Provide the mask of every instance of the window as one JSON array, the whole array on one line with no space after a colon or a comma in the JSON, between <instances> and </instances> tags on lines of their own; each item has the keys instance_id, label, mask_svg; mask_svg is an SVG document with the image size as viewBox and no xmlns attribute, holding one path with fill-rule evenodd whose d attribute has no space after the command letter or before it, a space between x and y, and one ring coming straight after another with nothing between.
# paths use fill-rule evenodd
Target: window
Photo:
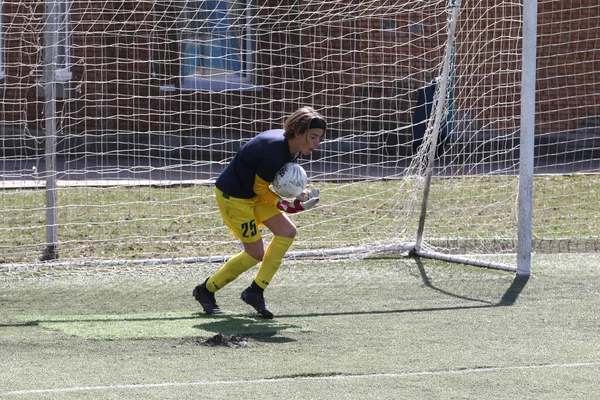
<instances>
[{"instance_id":1,"label":"window","mask_svg":"<svg viewBox=\"0 0 600 400\"><path fill-rule=\"evenodd\" d=\"M188 89L218 91L227 90L256 90L251 72L253 65L253 46L251 22L252 14L251 0L188 0L185 4L181 34L181 70L182 74L181 89Z\"/></svg>"},{"instance_id":2,"label":"window","mask_svg":"<svg viewBox=\"0 0 600 400\"><path fill-rule=\"evenodd\" d=\"M51 46L55 46L56 51L55 66L55 81L61 83L69 82L72 78L72 74L70 70L70 61L69 52L71 43L70 20L70 12L71 0L57 0L53 2L46 3L45 14L47 21L47 26L42 34L44 39L44 54ZM42 81L49 80L45 76Z\"/></svg>"},{"instance_id":3,"label":"window","mask_svg":"<svg viewBox=\"0 0 600 400\"><path fill-rule=\"evenodd\" d=\"M56 13L57 31L58 29L57 40L57 51L56 74L56 82L67 82L71 80L72 76L70 69L69 55L69 51L71 39L70 24L70 0L59 0L55 3L57 8Z\"/></svg>"},{"instance_id":4,"label":"window","mask_svg":"<svg viewBox=\"0 0 600 400\"><path fill-rule=\"evenodd\" d=\"M46 2L44 10L45 25L43 30L40 34L44 44L43 53L44 66L43 75L36 81L39 85L36 85L38 98L47 96L46 89L46 84L52 81L56 83L56 98L64 98L68 97L70 92L69 88L72 77L70 66L71 29L70 22L71 0L57 0ZM48 68L47 62L48 51L51 49L55 51L52 68ZM54 77L50 79L50 74L52 69L54 70Z\"/></svg>"}]
</instances>

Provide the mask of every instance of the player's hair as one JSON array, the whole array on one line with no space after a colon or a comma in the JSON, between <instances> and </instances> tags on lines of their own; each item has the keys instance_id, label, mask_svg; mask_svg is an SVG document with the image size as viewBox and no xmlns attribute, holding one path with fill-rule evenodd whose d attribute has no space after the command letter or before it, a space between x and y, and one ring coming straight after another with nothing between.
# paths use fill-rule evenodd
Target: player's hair
<instances>
[{"instance_id":1,"label":"player's hair","mask_svg":"<svg viewBox=\"0 0 600 400\"><path fill-rule=\"evenodd\" d=\"M327 124L324 117L311 107L306 106L297 110L286 119L284 126L285 131L284 136L289 139L293 138L297 134L303 134L311 128L318 128L323 129L326 133Z\"/></svg>"}]
</instances>

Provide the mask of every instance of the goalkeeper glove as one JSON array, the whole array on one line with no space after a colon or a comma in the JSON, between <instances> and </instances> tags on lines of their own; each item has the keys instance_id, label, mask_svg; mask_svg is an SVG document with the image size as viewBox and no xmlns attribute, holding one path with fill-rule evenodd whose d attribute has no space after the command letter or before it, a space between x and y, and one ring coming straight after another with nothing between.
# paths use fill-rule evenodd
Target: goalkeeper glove
<instances>
[{"instance_id":1,"label":"goalkeeper glove","mask_svg":"<svg viewBox=\"0 0 600 400\"><path fill-rule=\"evenodd\" d=\"M319 199L319 189L311 189L310 191L304 190L293 202L289 202L281 198L277 204L277 207L283 211L291 214L295 213L309 209L313 207L318 203Z\"/></svg>"},{"instance_id":2,"label":"goalkeeper glove","mask_svg":"<svg viewBox=\"0 0 600 400\"><path fill-rule=\"evenodd\" d=\"M306 201L311 199L314 198L319 198L320 191L318 188L314 188L310 190L303 190L303 192L296 198L302 201Z\"/></svg>"}]
</instances>

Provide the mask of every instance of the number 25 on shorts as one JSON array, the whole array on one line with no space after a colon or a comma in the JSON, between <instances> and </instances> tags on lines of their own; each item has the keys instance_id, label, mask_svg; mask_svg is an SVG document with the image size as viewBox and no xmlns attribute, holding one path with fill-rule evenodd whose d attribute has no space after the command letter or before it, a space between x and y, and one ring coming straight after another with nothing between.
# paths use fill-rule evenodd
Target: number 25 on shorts
<instances>
[{"instance_id":1,"label":"number 25 on shorts","mask_svg":"<svg viewBox=\"0 0 600 400\"><path fill-rule=\"evenodd\" d=\"M255 220L254 219L250 221L242 223L241 226L243 233L243 237L251 237L257 234L257 228Z\"/></svg>"}]
</instances>

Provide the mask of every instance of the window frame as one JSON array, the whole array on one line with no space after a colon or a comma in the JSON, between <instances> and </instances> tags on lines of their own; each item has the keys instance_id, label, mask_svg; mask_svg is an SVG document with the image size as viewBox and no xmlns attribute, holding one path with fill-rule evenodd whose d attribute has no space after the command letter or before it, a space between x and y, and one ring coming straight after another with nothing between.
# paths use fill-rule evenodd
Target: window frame
<instances>
[{"instance_id":1,"label":"window frame","mask_svg":"<svg viewBox=\"0 0 600 400\"><path fill-rule=\"evenodd\" d=\"M70 61L71 33L71 20L70 16L71 10L72 0L59 0L55 3L58 5L57 19L58 28L57 61L55 79L58 82L68 82L72 79L72 75Z\"/></svg>"},{"instance_id":2,"label":"window frame","mask_svg":"<svg viewBox=\"0 0 600 400\"><path fill-rule=\"evenodd\" d=\"M254 31L252 25L252 19L254 15L254 0L233 0L245 3L243 10L245 21L237 25L241 34L239 38L241 47L237 53L241 67L240 71L220 69L217 74L211 73L213 66L206 67L210 73L205 75L193 74L188 75L183 72L186 67L183 60L188 59L185 44L198 45L201 41L197 38L200 34L198 27L187 28L183 23L179 34L181 63L180 67L181 75L179 85L181 90L216 91L255 91L261 89L256 86L253 72L254 66ZM185 0L183 17L200 14L192 8L189 8L190 3L200 3L208 0ZM220 40L229 40L232 36L223 36ZM206 48L213 52L213 47L209 44ZM214 0L218 2L228 2L232 0ZM224 18L214 23L220 24L224 22ZM226 24L226 31L229 31L231 24ZM187 23L193 26L193 19ZM211 37L209 41L216 40ZM214 13L209 10L210 15Z\"/></svg>"}]
</instances>

